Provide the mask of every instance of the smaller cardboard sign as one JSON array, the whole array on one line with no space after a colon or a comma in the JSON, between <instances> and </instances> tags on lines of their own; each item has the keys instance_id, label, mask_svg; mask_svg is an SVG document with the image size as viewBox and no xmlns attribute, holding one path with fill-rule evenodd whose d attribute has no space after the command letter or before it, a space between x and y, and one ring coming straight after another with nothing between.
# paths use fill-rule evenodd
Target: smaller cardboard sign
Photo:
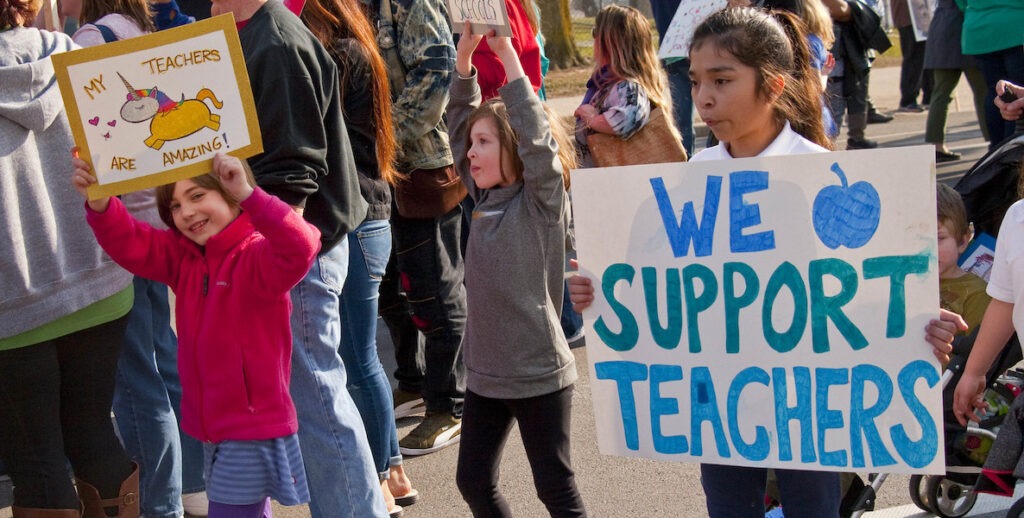
<instances>
[{"instance_id":1,"label":"smaller cardboard sign","mask_svg":"<svg viewBox=\"0 0 1024 518\"><path fill-rule=\"evenodd\" d=\"M461 28L466 20L471 21L473 34L482 34L494 29L496 36L510 37L512 36L509 18L504 0L447 0L453 29L457 32L461 32Z\"/></svg>"},{"instance_id":2,"label":"smaller cardboard sign","mask_svg":"<svg viewBox=\"0 0 1024 518\"><path fill-rule=\"evenodd\" d=\"M687 58L695 29L712 14L727 7L727 0L695 0L693 1L681 2L661 43L658 55L659 59L664 59L676 57Z\"/></svg>"}]
</instances>

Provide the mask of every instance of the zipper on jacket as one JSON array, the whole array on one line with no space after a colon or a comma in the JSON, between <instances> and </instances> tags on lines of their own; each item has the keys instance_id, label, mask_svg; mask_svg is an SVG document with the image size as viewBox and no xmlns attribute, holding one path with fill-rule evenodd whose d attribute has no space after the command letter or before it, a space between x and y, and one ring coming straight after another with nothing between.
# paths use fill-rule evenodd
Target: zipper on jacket
<instances>
[{"instance_id":1,"label":"zipper on jacket","mask_svg":"<svg viewBox=\"0 0 1024 518\"><path fill-rule=\"evenodd\" d=\"M209 274L204 272L203 276L202 287L202 295L206 296L208 293Z\"/></svg>"}]
</instances>

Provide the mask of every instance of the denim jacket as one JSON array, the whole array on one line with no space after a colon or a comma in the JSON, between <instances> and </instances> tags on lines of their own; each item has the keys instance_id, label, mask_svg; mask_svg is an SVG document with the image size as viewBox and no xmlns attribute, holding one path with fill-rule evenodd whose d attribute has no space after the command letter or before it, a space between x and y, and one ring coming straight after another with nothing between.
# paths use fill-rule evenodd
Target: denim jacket
<instances>
[{"instance_id":1,"label":"denim jacket","mask_svg":"<svg viewBox=\"0 0 1024 518\"><path fill-rule=\"evenodd\" d=\"M394 126L398 148L397 164L400 172L410 172L417 169L436 169L454 164L446 124L443 118L448 101L449 89L454 72L455 49L445 0L390 0L395 36L393 42L384 32L377 37L382 54L392 51L387 47L396 47L401 66L385 57L392 89ZM380 0L364 0L371 3L375 12L379 12Z\"/></svg>"}]
</instances>

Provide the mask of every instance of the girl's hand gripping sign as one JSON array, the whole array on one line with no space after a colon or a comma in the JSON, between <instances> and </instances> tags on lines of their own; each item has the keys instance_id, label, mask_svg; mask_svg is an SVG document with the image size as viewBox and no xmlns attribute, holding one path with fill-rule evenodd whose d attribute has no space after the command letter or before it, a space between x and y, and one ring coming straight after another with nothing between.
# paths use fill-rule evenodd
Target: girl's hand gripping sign
<instances>
[{"instance_id":1,"label":"girl's hand gripping sign","mask_svg":"<svg viewBox=\"0 0 1024 518\"><path fill-rule=\"evenodd\" d=\"M117 195L177 181L210 172L213 155L221 150L242 159L262 152L262 143L253 99L233 17L227 14L185 26L140 37L55 55L53 61L76 144L85 158L92 163L98 181L89 190L90 198Z\"/></svg>"}]
</instances>

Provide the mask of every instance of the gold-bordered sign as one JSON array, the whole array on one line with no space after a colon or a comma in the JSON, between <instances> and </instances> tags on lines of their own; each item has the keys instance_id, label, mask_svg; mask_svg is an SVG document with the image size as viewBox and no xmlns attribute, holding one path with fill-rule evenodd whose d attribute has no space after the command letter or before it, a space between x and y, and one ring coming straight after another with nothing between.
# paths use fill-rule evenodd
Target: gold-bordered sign
<instances>
[{"instance_id":1,"label":"gold-bordered sign","mask_svg":"<svg viewBox=\"0 0 1024 518\"><path fill-rule=\"evenodd\" d=\"M213 155L220 150L243 159L261 153L263 149L255 106L233 16L226 14L192 24L139 37L54 55L53 62L75 140L82 156L91 162L98 181L89 190L90 199L121 194L169 183L210 172Z\"/></svg>"}]
</instances>

